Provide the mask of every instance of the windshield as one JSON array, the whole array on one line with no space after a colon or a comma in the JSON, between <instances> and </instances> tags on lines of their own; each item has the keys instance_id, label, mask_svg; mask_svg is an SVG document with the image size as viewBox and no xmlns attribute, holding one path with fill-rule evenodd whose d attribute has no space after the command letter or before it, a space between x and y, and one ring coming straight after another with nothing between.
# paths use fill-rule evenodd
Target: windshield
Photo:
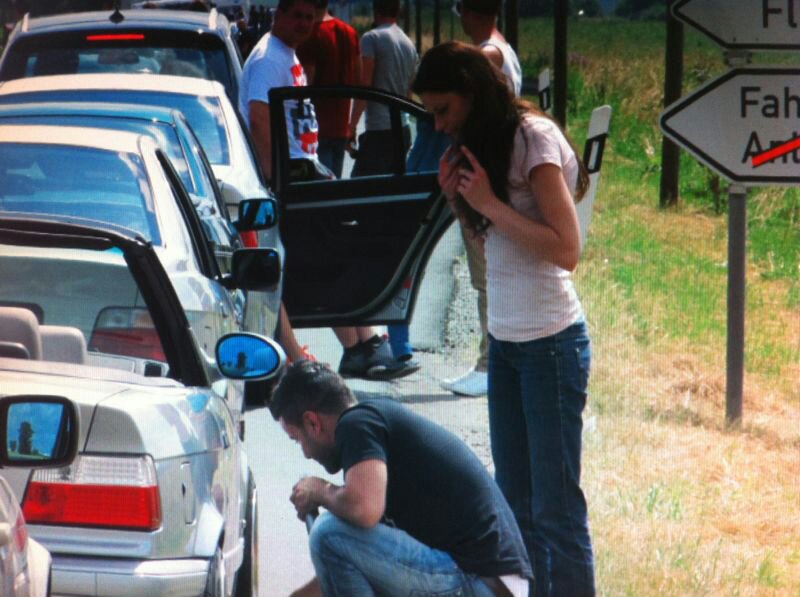
<instances>
[{"instance_id":1,"label":"windshield","mask_svg":"<svg viewBox=\"0 0 800 597\"><path fill-rule=\"evenodd\" d=\"M226 165L230 164L229 149L221 105L217 98L153 91L100 89L89 90L67 90L45 91L0 95L0 104L9 104L39 102L84 102L125 103L161 106L182 112L200 141L212 165Z\"/></svg>"},{"instance_id":2,"label":"windshield","mask_svg":"<svg viewBox=\"0 0 800 597\"><path fill-rule=\"evenodd\" d=\"M235 80L223 40L215 34L195 31L138 29L129 27L106 32L99 23L98 28L92 31L49 33L25 36L11 47L0 74L0 80L6 80L45 75L88 73L137 73L166 74L197 77L222 83L230 97L235 97Z\"/></svg>"},{"instance_id":3,"label":"windshield","mask_svg":"<svg viewBox=\"0 0 800 597\"><path fill-rule=\"evenodd\" d=\"M157 245L162 244L153 208L153 199L144 167L139 155L82 147L36 143L0 143L0 210L6 211L74 216L112 223L130 228Z\"/></svg>"}]
</instances>

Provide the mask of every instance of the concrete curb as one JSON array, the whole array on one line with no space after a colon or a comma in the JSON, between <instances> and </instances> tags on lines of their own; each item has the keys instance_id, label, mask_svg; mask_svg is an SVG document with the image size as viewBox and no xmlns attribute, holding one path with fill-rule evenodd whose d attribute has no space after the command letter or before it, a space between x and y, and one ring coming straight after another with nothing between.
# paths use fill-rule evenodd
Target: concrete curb
<instances>
[{"instance_id":1,"label":"concrete curb","mask_svg":"<svg viewBox=\"0 0 800 597\"><path fill-rule=\"evenodd\" d=\"M464 251L462 238L458 223L454 222L438 242L426 267L410 327L411 342L416 350L440 350L443 345L445 324L454 289L453 263Z\"/></svg>"}]
</instances>

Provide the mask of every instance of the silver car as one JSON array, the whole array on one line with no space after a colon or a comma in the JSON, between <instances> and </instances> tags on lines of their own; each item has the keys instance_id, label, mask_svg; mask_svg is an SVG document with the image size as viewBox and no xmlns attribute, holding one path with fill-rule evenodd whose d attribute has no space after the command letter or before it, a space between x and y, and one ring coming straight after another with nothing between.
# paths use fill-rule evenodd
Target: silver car
<instances>
[{"instance_id":1,"label":"silver car","mask_svg":"<svg viewBox=\"0 0 800 597\"><path fill-rule=\"evenodd\" d=\"M22 506L32 536L53 553L53 589L56 594L140 596L256 595L257 591L257 494L242 442L243 431L225 398L226 379L202 347L154 246L129 229L73 218L30 218L2 216L0 220L0 278L14 282L0 286L0 352L0 395L57 395L71 399L79 408L81 421L79 453L72 465L50 470L11 469L3 472ZM285 357L272 341L244 332L224 336L216 346L221 362L232 363L250 379L265 379L277 373ZM257 286L265 269L275 265L275 253L266 249L239 249L233 256L235 275L243 286ZM152 350L137 356L144 337Z\"/></svg>"}]
</instances>

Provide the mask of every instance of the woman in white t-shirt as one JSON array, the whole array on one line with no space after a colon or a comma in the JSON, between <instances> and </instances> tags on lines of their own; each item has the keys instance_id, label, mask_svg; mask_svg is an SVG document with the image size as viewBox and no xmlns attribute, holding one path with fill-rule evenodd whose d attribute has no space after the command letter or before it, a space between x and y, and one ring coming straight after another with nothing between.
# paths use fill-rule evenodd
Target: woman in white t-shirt
<instances>
[{"instance_id":1,"label":"woman in white t-shirt","mask_svg":"<svg viewBox=\"0 0 800 597\"><path fill-rule=\"evenodd\" d=\"M536 596L565 595L576 597L594 594L594 565L585 498L580 488L581 433L591 355L591 349L583 312L571 279L580 255L579 227L574 203L588 188L588 174L558 125L534 106L513 97L503 76L479 50L459 42L447 42L430 50L421 61L413 87L435 119L435 126L454 140L440 162L439 183L452 208L472 232L486 239L489 348L488 391L491 442L497 480L517 518L535 572Z\"/></svg>"}]
</instances>

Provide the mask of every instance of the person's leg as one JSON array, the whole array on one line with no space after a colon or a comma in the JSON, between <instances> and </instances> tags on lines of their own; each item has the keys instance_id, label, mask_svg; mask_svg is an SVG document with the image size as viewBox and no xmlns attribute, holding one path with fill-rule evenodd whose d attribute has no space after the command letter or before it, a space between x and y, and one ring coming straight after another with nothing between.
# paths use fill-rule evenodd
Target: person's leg
<instances>
[{"instance_id":1,"label":"person's leg","mask_svg":"<svg viewBox=\"0 0 800 597\"><path fill-rule=\"evenodd\" d=\"M522 353L519 364L525 423L527 427L533 496L530 518L519 518L520 526L530 524L531 532L522 532L529 549L535 558L535 573L537 577L537 595L572 595L579 597L594 595L594 563L588 524L587 506L580 484L582 414L586 401L586 391L591 356L589 339L585 332L585 324L577 324L556 335L542 340L518 344ZM542 569L542 554L546 554L544 562L547 566Z\"/></svg>"},{"instance_id":2,"label":"person's leg","mask_svg":"<svg viewBox=\"0 0 800 597\"><path fill-rule=\"evenodd\" d=\"M457 378L445 380L441 383L441 388L460 395L475 396L487 395L488 387L488 378L487 374L489 345L488 333L486 281L486 264L482 239L478 238L460 223L461 232L465 248L472 287L477 291L477 303L481 335L479 347L479 354L474 367L464 374Z\"/></svg>"},{"instance_id":3,"label":"person's leg","mask_svg":"<svg viewBox=\"0 0 800 597\"><path fill-rule=\"evenodd\" d=\"M336 178L341 178L343 167L346 139L328 138L320 138L318 144L317 154L320 161L330 170L335 174Z\"/></svg>"},{"instance_id":4,"label":"person's leg","mask_svg":"<svg viewBox=\"0 0 800 597\"><path fill-rule=\"evenodd\" d=\"M428 547L401 530L382 524L366 529L351 525L328 513L323 513L311 529L309 540L312 561L324 595L328 597L350 597L428 595L489 597L494 594L478 577L464 573L447 553Z\"/></svg>"},{"instance_id":5,"label":"person's leg","mask_svg":"<svg viewBox=\"0 0 800 597\"><path fill-rule=\"evenodd\" d=\"M389 324L387 328L390 344L394 357L399 360L408 360L412 358L413 349L410 340L409 326L405 324Z\"/></svg>"},{"instance_id":6,"label":"person's leg","mask_svg":"<svg viewBox=\"0 0 800 597\"><path fill-rule=\"evenodd\" d=\"M477 237L462 225L461 230L464 241L471 284L478 294L478 311L481 330L481 338L479 348L479 355L473 370L483 372L487 371L488 363L488 329L486 263L483 240Z\"/></svg>"},{"instance_id":7,"label":"person's leg","mask_svg":"<svg viewBox=\"0 0 800 597\"><path fill-rule=\"evenodd\" d=\"M411 361L399 361L394 358L390 347L386 339L378 334L376 330L370 326L333 328L344 348L344 352L339 367L339 372L343 377L360 378L371 380L388 380L395 379L409 375L419 369L419 364Z\"/></svg>"},{"instance_id":8,"label":"person's leg","mask_svg":"<svg viewBox=\"0 0 800 597\"><path fill-rule=\"evenodd\" d=\"M531 515L532 491L531 466L529 460L528 434L525 422L522 392L517 364L519 350L515 343L499 341L489 336L488 388L488 405L491 449L497 483L506 498L520 528L536 578L540 577L540 570L546 567L546 551L534 549L533 526Z\"/></svg>"}]
</instances>

